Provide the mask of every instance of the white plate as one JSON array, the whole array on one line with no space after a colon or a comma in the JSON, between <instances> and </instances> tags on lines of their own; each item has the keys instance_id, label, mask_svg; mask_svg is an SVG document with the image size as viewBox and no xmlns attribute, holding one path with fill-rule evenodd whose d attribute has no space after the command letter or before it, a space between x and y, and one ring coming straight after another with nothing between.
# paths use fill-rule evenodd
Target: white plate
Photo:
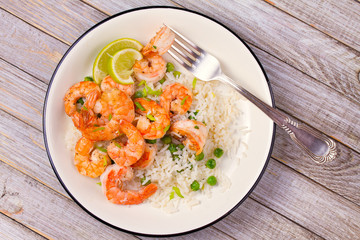
<instances>
[{"instance_id":1,"label":"white plate","mask_svg":"<svg viewBox=\"0 0 360 240\"><path fill-rule=\"evenodd\" d=\"M232 183L230 189L223 193L216 191L210 199L206 198L202 199L202 203L192 209L185 208L175 214L168 214L147 204L132 206L115 205L108 202L101 192L101 188L96 184L99 180L85 177L79 174L71 161L72 157L65 144L65 124L67 117L64 111L63 97L68 88L75 83L83 80L84 76L91 75L92 64L99 51L108 43L116 39L126 37L136 39L145 44L159 28L165 23L187 36L219 59L222 65L223 71L229 76L240 81L242 85L268 104L273 105L271 90L265 74L259 62L243 41L223 25L203 15L183 9L164 7L149 7L136 9L120 13L102 21L87 31L71 46L58 65L50 82L45 101L43 123L45 144L51 164L60 182L71 197L87 212L99 220L113 227L131 233L150 236L166 236L184 234L206 227L221 219L239 206L251 192L264 172L271 153L275 131L273 122L249 102L245 102L244 109L246 120L252 131L247 135L247 157L242 159L237 166L235 159L228 159L229 164L225 171Z\"/></svg>"}]
</instances>

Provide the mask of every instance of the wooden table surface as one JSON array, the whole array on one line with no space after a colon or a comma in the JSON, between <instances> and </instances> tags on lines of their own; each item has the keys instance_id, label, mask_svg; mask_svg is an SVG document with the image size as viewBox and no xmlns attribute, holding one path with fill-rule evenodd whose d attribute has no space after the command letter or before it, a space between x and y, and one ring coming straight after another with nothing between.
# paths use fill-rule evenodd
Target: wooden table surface
<instances>
[{"instance_id":1,"label":"wooden table surface","mask_svg":"<svg viewBox=\"0 0 360 240\"><path fill-rule=\"evenodd\" d=\"M220 21L248 43L264 67L272 86L277 107L295 119L319 130L336 141L339 156L332 162L322 165L315 164L303 151L299 149L281 129L277 129L274 149L267 169L259 184L242 205L227 217L210 227L178 238L186 239L360 239L360 2L355 0L242 0L232 1L200 0L196 1L162 0L148 0L128 1L106 0L59 1L53 0L42 1L0 0L1 7L0 44L0 199L0 239L147 239L116 230L98 221L86 213L68 196L56 177L48 159L44 145L42 129L42 111L45 94L54 69L69 46L91 26L113 14L133 8L154 5L176 6L197 11Z\"/></svg>"}]
</instances>

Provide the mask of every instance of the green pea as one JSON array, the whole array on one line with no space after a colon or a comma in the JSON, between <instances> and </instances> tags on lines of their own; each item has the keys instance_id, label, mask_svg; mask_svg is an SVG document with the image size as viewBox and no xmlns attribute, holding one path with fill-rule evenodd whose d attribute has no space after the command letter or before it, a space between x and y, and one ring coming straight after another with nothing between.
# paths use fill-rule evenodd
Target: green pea
<instances>
[{"instance_id":1,"label":"green pea","mask_svg":"<svg viewBox=\"0 0 360 240\"><path fill-rule=\"evenodd\" d=\"M175 70L175 68L173 64L169 62L168 62L166 66L167 71L166 69L167 72L171 72Z\"/></svg>"},{"instance_id":2,"label":"green pea","mask_svg":"<svg viewBox=\"0 0 360 240\"><path fill-rule=\"evenodd\" d=\"M216 167L216 163L215 159L210 159L205 163L207 164L205 164L207 168L212 169L214 169Z\"/></svg>"},{"instance_id":3,"label":"green pea","mask_svg":"<svg viewBox=\"0 0 360 240\"><path fill-rule=\"evenodd\" d=\"M168 148L168 150L172 153L176 152L177 150L177 145L172 143L171 143Z\"/></svg>"},{"instance_id":4,"label":"green pea","mask_svg":"<svg viewBox=\"0 0 360 240\"><path fill-rule=\"evenodd\" d=\"M218 158L219 158L223 155L224 151L220 148L216 148L214 151L214 155Z\"/></svg>"},{"instance_id":5,"label":"green pea","mask_svg":"<svg viewBox=\"0 0 360 240\"><path fill-rule=\"evenodd\" d=\"M201 161L204 157L204 153L202 151L200 154L195 157L196 162L197 161Z\"/></svg>"},{"instance_id":6,"label":"green pea","mask_svg":"<svg viewBox=\"0 0 360 240\"><path fill-rule=\"evenodd\" d=\"M209 185L213 186L217 184L217 180L215 176L210 176L209 178L208 176L207 182Z\"/></svg>"},{"instance_id":7,"label":"green pea","mask_svg":"<svg viewBox=\"0 0 360 240\"><path fill-rule=\"evenodd\" d=\"M161 141L165 144L170 144L172 141L171 137L169 135L165 135L162 139L161 137Z\"/></svg>"},{"instance_id":8,"label":"green pea","mask_svg":"<svg viewBox=\"0 0 360 240\"><path fill-rule=\"evenodd\" d=\"M198 191L200 189L200 185L198 181L195 180L191 183L190 188L194 191Z\"/></svg>"},{"instance_id":9,"label":"green pea","mask_svg":"<svg viewBox=\"0 0 360 240\"><path fill-rule=\"evenodd\" d=\"M134 98L140 98L144 97L143 94L143 92L141 91L136 91L134 95Z\"/></svg>"}]
</instances>

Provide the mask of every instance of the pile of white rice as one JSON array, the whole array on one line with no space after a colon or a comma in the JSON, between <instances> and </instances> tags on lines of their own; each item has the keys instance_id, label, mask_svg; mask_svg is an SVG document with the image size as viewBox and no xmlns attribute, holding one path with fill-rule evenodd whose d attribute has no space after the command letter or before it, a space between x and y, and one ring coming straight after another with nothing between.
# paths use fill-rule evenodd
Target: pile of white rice
<instances>
[{"instance_id":1,"label":"pile of white rice","mask_svg":"<svg viewBox=\"0 0 360 240\"><path fill-rule=\"evenodd\" d=\"M182 205L190 207L200 204L199 196L204 195L210 198L213 189L218 188L224 192L230 187L231 183L228 177L222 172L222 161L231 161L236 165L238 158L241 144L247 146L243 141L244 135L249 131L241 121L242 117L241 101L245 100L233 89L217 81L207 82L197 80L195 89L192 89L194 76L182 73L179 78L174 77L172 73L166 73L166 80L163 84L147 85L155 90L163 89L168 85L178 82L188 87L193 93L193 101L190 109L188 113L184 115L175 117L172 121L188 119L190 115L198 121L205 123L208 130L208 136L203 151L205 158L200 161L195 161L195 152L186 148L173 153L180 157L174 159L171 153L168 149L169 145L163 144L161 140L157 140L158 150L152 165L144 170L136 170L135 175L137 179L146 178L144 182L150 181L158 185L158 189L156 193L147 200L153 207L160 208L169 214L178 211ZM73 152L77 141L81 136L80 132L76 130L70 123L66 135L67 148ZM216 168L210 169L205 166L206 161L212 158L216 160ZM209 176L215 176L217 179L217 184L211 187L206 181ZM220 158L216 158L213 153L216 148L220 148L224 151L224 155ZM200 190L196 191L191 190L190 185L195 180L200 183ZM183 197L182 198L174 194L174 198L170 198L171 193L174 192L173 187L177 187L180 191ZM159 97L153 96L147 96L154 100L159 100ZM140 90L145 86L141 86L136 90ZM195 110L199 112L194 116Z\"/></svg>"}]
</instances>

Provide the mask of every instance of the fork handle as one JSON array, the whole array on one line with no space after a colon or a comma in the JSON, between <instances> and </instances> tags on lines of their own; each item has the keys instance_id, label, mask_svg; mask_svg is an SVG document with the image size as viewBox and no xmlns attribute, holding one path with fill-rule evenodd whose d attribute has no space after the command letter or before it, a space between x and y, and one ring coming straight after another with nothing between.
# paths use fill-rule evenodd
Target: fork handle
<instances>
[{"instance_id":1,"label":"fork handle","mask_svg":"<svg viewBox=\"0 0 360 240\"><path fill-rule=\"evenodd\" d=\"M314 161L318 163L323 163L331 161L336 157L337 152L336 148L336 144L333 140L317 131L314 130L304 125L298 123L292 120L282 112L275 108L270 106L249 92L230 78L223 74L220 74L216 79L224 82L228 84L237 90L237 91L254 104L276 123L280 127L286 131L290 136L293 141L304 150L305 150Z\"/></svg>"}]
</instances>

